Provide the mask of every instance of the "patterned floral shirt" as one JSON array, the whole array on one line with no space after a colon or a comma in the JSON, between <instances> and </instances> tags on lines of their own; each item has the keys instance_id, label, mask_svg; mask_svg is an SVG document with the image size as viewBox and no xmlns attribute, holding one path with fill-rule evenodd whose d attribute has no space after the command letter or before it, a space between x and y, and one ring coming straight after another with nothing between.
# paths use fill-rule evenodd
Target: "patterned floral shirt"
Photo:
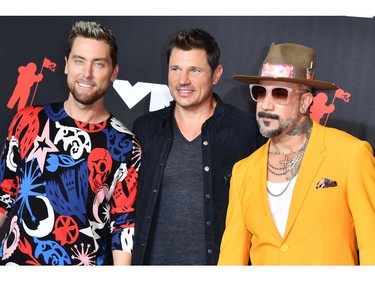
<instances>
[{"instance_id":1,"label":"patterned floral shirt","mask_svg":"<svg viewBox=\"0 0 375 281\"><path fill-rule=\"evenodd\" d=\"M138 183L138 174L141 158L141 148L137 138L118 120L112 115L103 123L92 124L80 122L69 117L65 111L61 102L40 106L31 106L20 110L12 120L0 161L0 212L8 216L0 231L0 264L37 265L97 265L112 264L112 251L116 249L128 252L132 252L134 228L134 209Z\"/></svg>"}]
</instances>

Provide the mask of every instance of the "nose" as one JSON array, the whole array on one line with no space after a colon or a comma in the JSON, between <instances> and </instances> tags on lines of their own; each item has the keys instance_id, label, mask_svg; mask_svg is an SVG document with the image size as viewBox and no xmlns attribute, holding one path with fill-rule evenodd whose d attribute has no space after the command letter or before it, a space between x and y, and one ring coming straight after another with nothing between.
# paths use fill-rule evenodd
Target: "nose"
<instances>
[{"instance_id":1,"label":"nose","mask_svg":"<svg viewBox=\"0 0 375 281\"><path fill-rule=\"evenodd\" d=\"M179 77L179 84L184 85L188 84L190 83L189 72L190 71L181 71Z\"/></svg>"},{"instance_id":2,"label":"nose","mask_svg":"<svg viewBox=\"0 0 375 281\"><path fill-rule=\"evenodd\" d=\"M273 99L271 93L267 91L267 92L261 105L261 108L265 111L273 110L274 108L274 104Z\"/></svg>"},{"instance_id":3,"label":"nose","mask_svg":"<svg viewBox=\"0 0 375 281\"><path fill-rule=\"evenodd\" d=\"M83 77L89 79L87 78L91 78L92 77L93 69L93 65L89 63L86 63L83 68Z\"/></svg>"}]
</instances>

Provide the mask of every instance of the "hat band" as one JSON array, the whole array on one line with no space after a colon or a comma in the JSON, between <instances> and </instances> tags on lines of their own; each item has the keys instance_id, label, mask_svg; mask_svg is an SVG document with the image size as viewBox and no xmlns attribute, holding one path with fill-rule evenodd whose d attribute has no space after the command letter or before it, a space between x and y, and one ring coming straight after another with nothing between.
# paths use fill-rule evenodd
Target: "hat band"
<instances>
[{"instance_id":1,"label":"hat band","mask_svg":"<svg viewBox=\"0 0 375 281\"><path fill-rule=\"evenodd\" d=\"M311 68L307 68L296 66L289 64L280 64L264 63L260 71L260 76L271 77L277 78L278 77L289 78L302 79L313 80L315 77L315 68L309 67Z\"/></svg>"}]
</instances>

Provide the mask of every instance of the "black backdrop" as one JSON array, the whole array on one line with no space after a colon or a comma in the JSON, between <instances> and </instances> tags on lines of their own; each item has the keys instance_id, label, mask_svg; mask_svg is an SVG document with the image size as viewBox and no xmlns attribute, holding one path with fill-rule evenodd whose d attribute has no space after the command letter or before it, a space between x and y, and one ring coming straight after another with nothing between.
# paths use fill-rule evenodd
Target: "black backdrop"
<instances>
[{"instance_id":1,"label":"black backdrop","mask_svg":"<svg viewBox=\"0 0 375 281\"><path fill-rule=\"evenodd\" d=\"M31 85L29 103L34 95L33 104L64 100L68 96L64 71L64 59L67 34L75 20L90 20L100 22L112 30L118 40L120 72L117 80L125 80L134 85L139 82L167 85L167 69L165 52L169 39L176 31L184 28L197 27L203 28L210 32L219 42L222 52L221 62L224 67L223 77L214 90L227 102L233 104L244 110L254 111L256 105L250 100L247 86L232 79L233 74L256 74L272 42L278 43L291 42L303 44L314 48L317 53L317 79L336 83L341 88L351 95L349 103L335 98L335 111L321 119L321 123L344 130L375 145L375 121L373 80L375 76L375 19L343 16L0 16L1 31L0 50L0 145L2 146L11 117L17 112L17 105L10 109L7 104L15 88L19 74L18 68L32 62L36 64L39 74L45 57L56 64L55 71L43 67L43 80ZM139 98L139 102L130 107L123 100L112 86L107 94L106 105L130 129L135 118L148 111L151 94ZM328 103L332 102L334 93L327 91ZM137 95L137 91L129 91L128 95Z\"/></svg>"}]
</instances>

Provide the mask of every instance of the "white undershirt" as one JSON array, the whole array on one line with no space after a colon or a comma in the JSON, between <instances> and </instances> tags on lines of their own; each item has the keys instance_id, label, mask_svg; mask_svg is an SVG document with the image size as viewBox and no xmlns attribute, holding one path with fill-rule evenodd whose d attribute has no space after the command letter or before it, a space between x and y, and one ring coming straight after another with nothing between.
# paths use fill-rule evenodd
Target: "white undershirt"
<instances>
[{"instance_id":1,"label":"white undershirt","mask_svg":"<svg viewBox=\"0 0 375 281\"><path fill-rule=\"evenodd\" d=\"M270 209L274 222L282 238L284 234L288 217L289 209L293 191L297 177L297 176L293 177L286 191L282 195L275 197L271 195L267 192ZM267 181L268 190L273 194L277 195L281 193L286 187L289 182L278 183L274 183L269 181Z\"/></svg>"}]
</instances>

